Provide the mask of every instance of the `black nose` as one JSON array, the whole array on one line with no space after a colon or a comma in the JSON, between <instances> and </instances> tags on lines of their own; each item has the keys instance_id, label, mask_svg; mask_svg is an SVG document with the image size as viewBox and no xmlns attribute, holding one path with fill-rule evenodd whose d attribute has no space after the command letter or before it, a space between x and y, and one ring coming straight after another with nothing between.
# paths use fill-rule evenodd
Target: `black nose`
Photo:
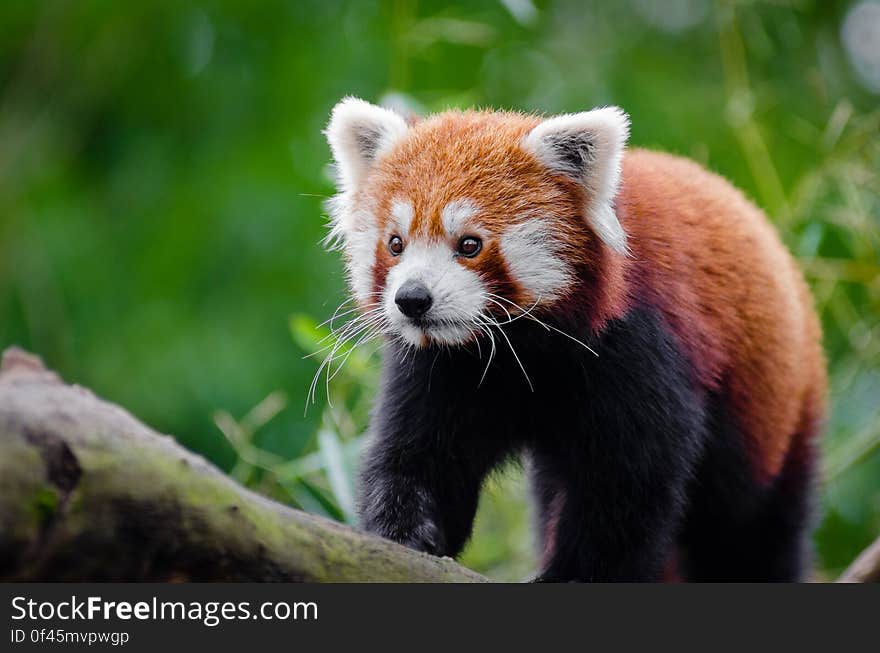
<instances>
[{"instance_id":1,"label":"black nose","mask_svg":"<svg viewBox=\"0 0 880 653\"><path fill-rule=\"evenodd\" d=\"M429 309L433 302L432 298L428 290L422 283L415 281L407 281L398 290L395 296L395 302L402 313L410 318L416 319L422 317Z\"/></svg>"}]
</instances>

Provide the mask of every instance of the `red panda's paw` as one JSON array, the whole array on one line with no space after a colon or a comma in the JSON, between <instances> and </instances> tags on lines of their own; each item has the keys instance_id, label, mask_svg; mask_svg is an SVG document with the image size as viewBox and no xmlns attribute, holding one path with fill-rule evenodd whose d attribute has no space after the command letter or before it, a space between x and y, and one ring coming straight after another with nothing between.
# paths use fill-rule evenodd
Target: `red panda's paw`
<instances>
[{"instance_id":1,"label":"red panda's paw","mask_svg":"<svg viewBox=\"0 0 880 653\"><path fill-rule=\"evenodd\" d=\"M375 522L368 525L367 530L372 533L396 542L414 550L438 556L447 555L447 547L442 533L435 523L430 519L426 519L417 524L410 524L403 528L400 523L386 523L385 527Z\"/></svg>"},{"instance_id":2,"label":"red panda's paw","mask_svg":"<svg viewBox=\"0 0 880 653\"><path fill-rule=\"evenodd\" d=\"M436 524L430 520L421 523L408 539L400 542L409 548L436 556L442 556L447 555L447 548L445 544L445 539Z\"/></svg>"}]
</instances>

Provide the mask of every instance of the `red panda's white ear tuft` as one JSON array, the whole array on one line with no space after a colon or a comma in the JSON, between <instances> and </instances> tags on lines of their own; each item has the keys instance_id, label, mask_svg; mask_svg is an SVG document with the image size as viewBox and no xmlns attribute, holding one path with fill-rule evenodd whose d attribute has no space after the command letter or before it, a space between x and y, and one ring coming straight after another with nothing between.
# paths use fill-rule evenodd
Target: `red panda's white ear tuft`
<instances>
[{"instance_id":1,"label":"red panda's white ear tuft","mask_svg":"<svg viewBox=\"0 0 880 653\"><path fill-rule=\"evenodd\" d=\"M607 107L581 113L561 115L544 121L527 134L523 141L523 147L534 155L550 169L578 180L589 190L590 204L587 208L587 217L591 226L600 238L613 249L621 253L627 253L626 235L615 213L613 204L620 181L622 157L629 133L629 119L623 111L616 107Z\"/></svg>"},{"instance_id":2,"label":"red panda's white ear tuft","mask_svg":"<svg viewBox=\"0 0 880 653\"><path fill-rule=\"evenodd\" d=\"M356 188L377 158L386 152L406 134L408 127L403 117L393 111L379 107L354 97L346 97L334 107L328 126L324 132L331 147L338 169L340 190L346 191Z\"/></svg>"}]
</instances>

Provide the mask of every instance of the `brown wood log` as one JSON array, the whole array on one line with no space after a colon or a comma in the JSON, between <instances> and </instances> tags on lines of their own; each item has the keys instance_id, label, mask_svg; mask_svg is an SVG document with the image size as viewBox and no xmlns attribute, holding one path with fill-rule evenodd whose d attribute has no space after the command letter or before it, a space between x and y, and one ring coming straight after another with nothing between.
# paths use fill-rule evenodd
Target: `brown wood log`
<instances>
[{"instance_id":1,"label":"brown wood log","mask_svg":"<svg viewBox=\"0 0 880 653\"><path fill-rule=\"evenodd\" d=\"M286 507L241 487L206 460L182 448L172 437L158 434L115 405L105 402L84 388L65 384L36 357L14 348L5 351L0 369L0 580L279 581L347 582L370 581L413 581L470 582L487 580L449 559L426 555L325 519Z\"/></svg>"}]
</instances>

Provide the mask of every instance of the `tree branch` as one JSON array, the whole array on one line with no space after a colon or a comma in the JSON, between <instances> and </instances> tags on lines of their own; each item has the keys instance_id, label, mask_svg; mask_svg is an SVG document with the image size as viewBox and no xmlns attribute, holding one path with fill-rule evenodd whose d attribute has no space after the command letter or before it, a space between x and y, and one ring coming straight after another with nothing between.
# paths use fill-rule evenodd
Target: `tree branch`
<instances>
[{"instance_id":1,"label":"tree branch","mask_svg":"<svg viewBox=\"0 0 880 653\"><path fill-rule=\"evenodd\" d=\"M880 537L873 544L863 551L849 567L845 570L837 580L837 582L844 583L876 583L880 582Z\"/></svg>"},{"instance_id":2,"label":"tree branch","mask_svg":"<svg viewBox=\"0 0 880 653\"><path fill-rule=\"evenodd\" d=\"M183 449L170 437L155 433L121 408L101 400L86 389L65 384L37 358L17 349L8 349L0 367L0 580L97 580L376 581L482 581L487 580L451 560L429 556L333 522L280 505L239 486L206 460Z\"/></svg>"}]
</instances>

